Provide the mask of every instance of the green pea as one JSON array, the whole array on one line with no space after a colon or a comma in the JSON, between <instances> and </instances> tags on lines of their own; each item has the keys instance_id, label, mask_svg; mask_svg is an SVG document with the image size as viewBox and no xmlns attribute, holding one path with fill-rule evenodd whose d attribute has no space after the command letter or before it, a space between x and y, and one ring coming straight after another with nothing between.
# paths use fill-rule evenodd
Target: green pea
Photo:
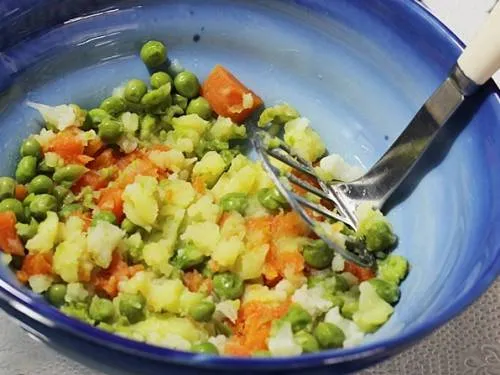
<instances>
[{"instance_id":1,"label":"green pea","mask_svg":"<svg viewBox=\"0 0 500 375\"><path fill-rule=\"evenodd\" d=\"M100 211L95 214L94 215L92 221L91 226L95 226L99 221L104 221L108 222L112 224L116 224L117 220L115 215L112 212L108 211Z\"/></svg>"},{"instance_id":2,"label":"green pea","mask_svg":"<svg viewBox=\"0 0 500 375\"><path fill-rule=\"evenodd\" d=\"M33 156L24 156L19 162L15 174L16 180L20 183L24 184L27 183L36 176L37 162L37 158Z\"/></svg>"},{"instance_id":3,"label":"green pea","mask_svg":"<svg viewBox=\"0 0 500 375\"><path fill-rule=\"evenodd\" d=\"M79 164L69 164L61 168L57 168L53 176L53 180L58 183L69 182L73 182L82 176L88 169Z\"/></svg>"},{"instance_id":4,"label":"green pea","mask_svg":"<svg viewBox=\"0 0 500 375\"><path fill-rule=\"evenodd\" d=\"M190 99L195 97L199 95L200 85L198 79L194 73L187 71L183 71L176 76L174 80L174 85L177 92L183 96Z\"/></svg>"},{"instance_id":5,"label":"green pea","mask_svg":"<svg viewBox=\"0 0 500 375\"><path fill-rule=\"evenodd\" d=\"M52 285L51 285L47 292L47 296L50 303L55 306L58 307L62 306L65 302L65 298L67 290L67 286L64 284L54 284Z\"/></svg>"},{"instance_id":6,"label":"green pea","mask_svg":"<svg viewBox=\"0 0 500 375\"><path fill-rule=\"evenodd\" d=\"M95 297L92 301L89 307L89 314L91 318L97 321L109 321L114 317L115 313L114 305L110 300L102 298Z\"/></svg>"},{"instance_id":7,"label":"green pea","mask_svg":"<svg viewBox=\"0 0 500 375\"><path fill-rule=\"evenodd\" d=\"M189 309L189 315L195 320L201 322L207 322L211 320L212 316L215 311L215 305L213 302L207 301L203 301L193 306Z\"/></svg>"},{"instance_id":8,"label":"green pea","mask_svg":"<svg viewBox=\"0 0 500 375\"><path fill-rule=\"evenodd\" d=\"M322 269L330 267L333 259L334 253L332 249L328 247L326 243L320 240L316 240L311 242L309 245L305 245L303 250L303 254L305 262L311 267L318 269Z\"/></svg>"},{"instance_id":9,"label":"green pea","mask_svg":"<svg viewBox=\"0 0 500 375\"><path fill-rule=\"evenodd\" d=\"M258 191L257 197L261 205L271 211L275 211L279 209L287 206L287 201L280 193L276 188L265 188Z\"/></svg>"},{"instance_id":10,"label":"green pea","mask_svg":"<svg viewBox=\"0 0 500 375\"><path fill-rule=\"evenodd\" d=\"M111 96L102 101L101 105L100 103L100 108L108 113L113 116L116 116L123 112L125 112L127 108L126 105L125 101L121 98L116 96Z\"/></svg>"},{"instance_id":11,"label":"green pea","mask_svg":"<svg viewBox=\"0 0 500 375\"><path fill-rule=\"evenodd\" d=\"M378 295L388 303L395 304L399 299L400 295L400 291L398 285L386 281L378 278L373 278L368 281L375 289Z\"/></svg>"},{"instance_id":12,"label":"green pea","mask_svg":"<svg viewBox=\"0 0 500 375\"><path fill-rule=\"evenodd\" d=\"M337 291L344 292L348 290L349 290L349 285L347 281L344 277L337 275L335 275L335 288Z\"/></svg>"},{"instance_id":13,"label":"green pea","mask_svg":"<svg viewBox=\"0 0 500 375\"><path fill-rule=\"evenodd\" d=\"M20 149L20 153L22 157L27 156L31 156L35 157L39 160L42 156L42 148L40 144L35 138L31 137L30 137L23 142Z\"/></svg>"},{"instance_id":14,"label":"green pea","mask_svg":"<svg viewBox=\"0 0 500 375\"><path fill-rule=\"evenodd\" d=\"M296 332L305 328L312 322L312 318L310 314L299 305L293 304L289 309L287 313L284 318L284 320L290 322L293 332Z\"/></svg>"},{"instance_id":15,"label":"green pea","mask_svg":"<svg viewBox=\"0 0 500 375\"><path fill-rule=\"evenodd\" d=\"M36 195L32 193L30 195L29 193L23 201L23 205L29 207L29 206L35 197Z\"/></svg>"},{"instance_id":16,"label":"green pea","mask_svg":"<svg viewBox=\"0 0 500 375\"><path fill-rule=\"evenodd\" d=\"M188 104L188 100L187 98L183 96L178 94L173 94L172 97L173 104L179 106L184 112L187 108Z\"/></svg>"},{"instance_id":17,"label":"green pea","mask_svg":"<svg viewBox=\"0 0 500 375\"><path fill-rule=\"evenodd\" d=\"M86 211L82 204L78 203L74 203L72 204L68 204L63 206L59 212L59 217L62 219L66 219L74 213L78 212L82 212Z\"/></svg>"},{"instance_id":18,"label":"green pea","mask_svg":"<svg viewBox=\"0 0 500 375\"><path fill-rule=\"evenodd\" d=\"M119 308L120 314L127 318L129 322L133 324L136 323L144 318L144 313L143 311L146 304L145 298L140 294L121 294L119 302Z\"/></svg>"},{"instance_id":19,"label":"green pea","mask_svg":"<svg viewBox=\"0 0 500 375\"><path fill-rule=\"evenodd\" d=\"M119 122L115 120L111 119L105 119L99 124L98 131L98 135L104 142L109 143L116 143L123 133L123 125Z\"/></svg>"},{"instance_id":20,"label":"green pea","mask_svg":"<svg viewBox=\"0 0 500 375\"><path fill-rule=\"evenodd\" d=\"M140 133L139 138L142 140L146 140L156 133L158 126L158 122L156 117L152 115L147 114L141 119L140 126Z\"/></svg>"},{"instance_id":21,"label":"green pea","mask_svg":"<svg viewBox=\"0 0 500 375\"><path fill-rule=\"evenodd\" d=\"M36 195L31 203L29 207L32 215L38 220L43 220L47 217L47 212L52 211L57 211L57 199L53 195L45 194L40 195Z\"/></svg>"},{"instance_id":22,"label":"green pea","mask_svg":"<svg viewBox=\"0 0 500 375\"><path fill-rule=\"evenodd\" d=\"M24 221L25 216L23 203L18 200L14 198L9 198L2 200L0 203L0 212L4 212L9 211L13 212L16 216L17 221Z\"/></svg>"},{"instance_id":23,"label":"green pea","mask_svg":"<svg viewBox=\"0 0 500 375\"><path fill-rule=\"evenodd\" d=\"M55 169L54 167L48 166L45 159L41 161L38 166L38 172L42 174L49 175L54 173Z\"/></svg>"},{"instance_id":24,"label":"green pea","mask_svg":"<svg viewBox=\"0 0 500 375\"><path fill-rule=\"evenodd\" d=\"M239 276L230 272L226 272L224 273L220 273L215 275L213 279L213 284L214 292L221 298L230 299L234 299L238 298L242 296L244 291L244 284Z\"/></svg>"},{"instance_id":25,"label":"green pea","mask_svg":"<svg viewBox=\"0 0 500 375\"><path fill-rule=\"evenodd\" d=\"M151 68L157 67L165 62L167 57L167 50L165 46L162 42L152 40L145 43L142 47L140 52L140 56L145 65Z\"/></svg>"},{"instance_id":26,"label":"green pea","mask_svg":"<svg viewBox=\"0 0 500 375\"><path fill-rule=\"evenodd\" d=\"M105 119L107 119L111 118L111 115L103 109L99 108L94 108L88 112L88 114L95 128Z\"/></svg>"},{"instance_id":27,"label":"green pea","mask_svg":"<svg viewBox=\"0 0 500 375\"><path fill-rule=\"evenodd\" d=\"M194 344L191 348L193 352L204 354L217 355L219 354L218 350L216 346L209 342L206 342L202 343Z\"/></svg>"},{"instance_id":28,"label":"green pea","mask_svg":"<svg viewBox=\"0 0 500 375\"><path fill-rule=\"evenodd\" d=\"M244 193L235 192L233 193L229 193L223 196L220 201L220 205L224 211L236 211L243 214L248 206L249 202L248 201L248 195Z\"/></svg>"},{"instance_id":29,"label":"green pea","mask_svg":"<svg viewBox=\"0 0 500 375\"><path fill-rule=\"evenodd\" d=\"M151 75L150 82L151 86L155 89L159 88L164 85L168 83L173 84L173 81L169 74L160 71L155 73Z\"/></svg>"},{"instance_id":30,"label":"green pea","mask_svg":"<svg viewBox=\"0 0 500 375\"><path fill-rule=\"evenodd\" d=\"M31 220L29 224L20 223L16 223L16 231L19 236L25 241L26 241L32 238L37 234L38 228L38 223L35 219L31 218Z\"/></svg>"},{"instance_id":31,"label":"green pea","mask_svg":"<svg viewBox=\"0 0 500 375\"><path fill-rule=\"evenodd\" d=\"M342 347L345 339L345 335L341 329L335 325L330 323L324 322L320 322L315 328L313 332L314 336L317 340L320 346L325 349L334 348L338 348Z\"/></svg>"},{"instance_id":32,"label":"green pea","mask_svg":"<svg viewBox=\"0 0 500 375\"><path fill-rule=\"evenodd\" d=\"M34 178L31 181L27 186L28 192L31 193L37 194L52 193L54 188L54 182L48 177L44 175L39 175Z\"/></svg>"},{"instance_id":33,"label":"green pea","mask_svg":"<svg viewBox=\"0 0 500 375\"><path fill-rule=\"evenodd\" d=\"M56 198L59 204L61 205L68 196L70 192L71 191L67 188L63 186L56 186L54 189L53 194Z\"/></svg>"},{"instance_id":34,"label":"green pea","mask_svg":"<svg viewBox=\"0 0 500 375\"><path fill-rule=\"evenodd\" d=\"M157 89L152 90L148 92L143 96L140 103L149 108L153 108L163 104L167 105L171 105L170 86L171 85L167 84Z\"/></svg>"},{"instance_id":35,"label":"green pea","mask_svg":"<svg viewBox=\"0 0 500 375\"><path fill-rule=\"evenodd\" d=\"M187 246L180 248L177 252L175 257L173 261L174 265L183 270L196 266L200 264L205 260L205 256L203 252L202 252L193 245L187 245Z\"/></svg>"},{"instance_id":36,"label":"green pea","mask_svg":"<svg viewBox=\"0 0 500 375\"><path fill-rule=\"evenodd\" d=\"M15 180L9 177L0 177L0 200L1 200L14 197L15 193L16 184Z\"/></svg>"},{"instance_id":37,"label":"green pea","mask_svg":"<svg viewBox=\"0 0 500 375\"><path fill-rule=\"evenodd\" d=\"M139 227L130 220L128 218L124 218L121 224L121 229L125 231L128 234L132 234L136 232L139 228Z\"/></svg>"},{"instance_id":38,"label":"green pea","mask_svg":"<svg viewBox=\"0 0 500 375\"><path fill-rule=\"evenodd\" d=\"M294 341L302 347L304 353L311 353L316 352L320 350L318 341L316 339L313 335L305 331L298 331L294 336Z\"/></svg>"},{"instance_id":39,"label":"green pea","mask_svg":"<svg viewBox=\"0 0 500 375\"><path fill-rule=\"evenodd\" d=\"M344 302L340 310L342 316L348 319L352 319L354 313L358 311L359 307L359 303L357 300L350 297L346 297L348 298L344 298Z\"/></svg>"},{"instance_id":40,"label":"green pea","mask_svg":"<svg viewBox=\"0 0 500 375\"><path fill-rule=\"evenodd\" d=\"M126 84L124 92L124 98L129 101L133 103L139 103L144 95L146 94L148 89L146 84L142 80L136 79L132 79Z\"/></svg>"},{"instance_id":41,"label":"green pea","mask_svg":"<svg viewBox=\"0 0 500 375\"><path fill-rule=\"evenodd\" d=\"M228 337L232 336L233 333L230 327L225 323L216 319L214 319L213 322L216 334L220 334Z\"/></svg>"},{"instance_id":42,"label":"green pea","mask_svg":"<svg viewBox=\"0 0 500 375\"><path fill-rule=\"evenodd\" d=\"M200 117L206 120L210 119L212 116L212 109L209 103L206 99L202 97L197 97L199 98L193 99L190 101L186 111L186 114L196 114Z\"/></svg>"}]
</instances>

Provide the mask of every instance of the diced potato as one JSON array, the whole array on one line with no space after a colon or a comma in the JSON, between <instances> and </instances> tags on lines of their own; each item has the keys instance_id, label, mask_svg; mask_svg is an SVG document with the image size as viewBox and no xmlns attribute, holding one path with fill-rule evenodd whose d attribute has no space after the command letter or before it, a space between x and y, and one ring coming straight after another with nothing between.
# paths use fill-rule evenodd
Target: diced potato
<instances>
[{"instance_id":1,"label":"diced potato","mask_svg":"<svg viewBox=\"0 0 500 375\"><path fill-rule=\"evenodd\" d=\"M123 293L134 294L140 293L144 296L148 296L151 283L154 277L154 273L149 271L142 271L135 274L132 278L123 280L119 284L119 291Z\"/></svg>"},{"instance_id":2,"label":"diced potato","mask_svg":"<svg viewBox=\"0 0 500 375\"><path fill-rule=\"evenodd\" d=\"M164 239L159 241L146 244L143 249L143 258L145 263L154 270L168 276L172 272L172 267L169 263L169 260L173 254L174 248L170 239ZM174 235L177 237L177 234Z\"/></svg>"},{"instance_id":3,"label":"diced potato","mask_svg":"<svg viewBox=\"0 0 500 375\"><path fill-rule=\"evenodd\" d=\"M243 253L237 260L234 268L236 273L244 280L254 279L260 277L264 265L267 253L269 250L269 244L263 244L263 245L250 249Z\"/></svg>"},{"instance_id":4,"label":"diced potato","mask_svg":"<svg viewBox=\"0 0 500 375\"><path fill-rule=\"evenodd\" d=\"M185 288L182 293L180 297L180 313L185 316L189 315L189 310L194 306L198 304L205 299L205 296L201 293L190 292L187 288Z\"/></svg>"},{"instance_id":5,"label":"diced potato","mask_svg":"<svg viewBox=\"0 0 500 375\"><path fill-rule=\"evenodd\" d=\"M127 218L137 225L149 231L150 231L158 215L159 208L158 207L157 181L153 177L145 176L138 176L134 183L130 184L126 187L122 197L124 201L124 211Z\"/></svg>"},{"instance_id":6,"label":"diced potato","mask_svg":"<svg viewBox=\"0 0 500 375\"><path fill-rule=\"evenodd\" d=\"M185 232L181 236L181 240L186 242L190 241L203 252L207 255L210 255L215 249L219 241L220 237L220 232L219 227L217 224L209 222L203 222L199 223L194 223L187 226Z\"/></svg>"},{"instance_id":7,"label":"diced potato","mask_svg":"<svg viewBox=\"0 0 500 375\"><path fill-rule=\"evenodd\" d=\"M188 182L180 179L174 180L167 180L164 182L162 182L161 189L165 198L165 202L170 205L172 205L183 208L187 208L194 200L196 196L196 192L192 185Z\"/></svg>"},{"instance_id":8,"label":"diced potato","mask_svg":"<svg viewBox=\"0 0 500 375\"><path fill-rule=\"evenodd\" d=\"M228 215L221 227L221 238L230 238L236 236L240 239L244 239L246 230L245 224L245 220L241 214L235 211L228 213Z\"/></svg>"},{"instance_id":9,"label":"diced potato","mask_svg":"<svg viewBox=\"0 0 500 375\"><path fill-rule=\"evenodd\" d=\"M65 241L58 245L55 251L53 259L53 271L57 274L65 281L69 283L72 282L77 282L79 279L79 269L85 253L86 251L86 240L85 236L80 238L76 238L70 241Z\"/></svg>"},{"instance_id":10,"label":"diced potato","mask_svg":"<svg viewBox=\"0 0 500 375\"><path fill-rule=\"evenodd\" d=\"M294 120L290 121L285 124L285 128L284 141L300 156L310 162L314 162L325 153L326 149L325 145L319 134L310 127L310 122L305 118L299 118Z\"/></svg>"},{"instance_id":11,"label":"diced potato","mask_svg":"<svg viewBox=\"0 0 500 375\"><path fill-rule=\"evenodd\" d=\"M213 203L213 198L210 194L206 194L188 208L187 213L188 219L191 221L205 221L212 222L216 223L219 219L221 214L221 208L217 204Z\"/></svg>"},{"instance_id":12,"label":"diced potato","mask_svg":"<svg viewBox=\"0 0 500 375\"><path fill-rule=\"evenodd\" d=\"M210 127L209 132L212 138L222 141L228 141L232 139L242 139L246 137L246 129L244 125L238 125L232 122L230 118L219 116L215 123Z\"/></svg>"},{"instance_id":13,"label":"diced potato","mask_svg":"<svg viewBox=\"0 0 500 375\"><path fill-rule=\"evenodd\" d=\"M32 275L28 280L31 289L36 293L40 294L48 290L54 280L52 276L46 275Z\"/></svg>"},{"instance_id":14,"label":"diced potato","mask_svg":"<svg viewBox=\"0 0 500 375\"><path fill-rule=\"evenodd\" d=\"M50 252L56 243L56 240L58 236L59 226L59 220L57 214L54 212L48 212L46 218L38 227L37 234L31 239L27 241L26 246L30 253L35 254L33 253Z\"/></svg>"},{"instance_id":15,"label":"diced potato","mask_svg":"<svg viewBox=\"0 0 500 375\"><path fill-rule=\"evenodd\" d=\"M213 186L217 181L226 168L226 164L224 160L221 155L214 151L209 151L203 156L201 160L194 165L192 173L193 178L199 177L209 186Z\"/></svg>"},{"instance_id":16,"label":"diced potato","mask_svg":"<svg viewBox=\"0 0 500 375\"><path fill-rule=\"evenodd\" d=\"M67 289L65 297L65 301L68 303L78 302L82 302L86 300L89 296L89 292L87 291L82 283L76 282L72 282L67 285Z\"/></svg>"},{"instance_id":17,"label":"diced potato","mask_svg":"<svg viewBox=\"0 0 500 375\"><path fill-rule=\"evenodd\" d=\"M242 302L245 303L252 301L258 301L267 303L271 303L283 301L287 299L287 294L285 291L273 289L269 289L267 286L259 284L252 284L246 286L244 294L242 298Z\"/></svg>"},{"instance_id":18,"label":"diced potato","mask_svg":"<svg viewBox=\"0 0 500 375\"><path fill-rule=\"evenodd\" d=\"M228 239L223 239L218 243L211 256L220 266L228 268L232 267L236 261L239 255L245 251L245 246L242 240L235 236Z\"/></svg>"},{"instance_id":19,"label":"diced potato","mask_svg":"<svg viewBox=\"0 0 500 375\"><path fill-rule=\"evenodd\" d=\"M179 280L158 279L151 282L147 299L148 308L154 312L164 312L179 313L180 309L180 303L181 295L185 288L181 281Z\"/></svg>"},{"instance_id":20,"label":"diced potato","mask_svg":"<svg viewBox=\"0 0 500 375\"><path fill-rule=\"evenodd\" d=\"M180 336L192 344L207 339L208 336L206 332L199 328L188 318L183 318L164 316L153 316L130 327L131 332L146 338L153 332L167 340L169 334L174 334Z\"/></svg>"},{"instance_id":21,"label":"diced potato","mask_svg":"<svg viewBox=\"0 0 500 375\"><path fill-rule=\"evenodd\" d=\"M160 151L156 150L152 151L148 154L148 158L157 166L162 169L167 169L174 172L178 172L183 169L188 165L189 161L185 158L183 153L178 150L173 149L168 151Z\"/></svg>"}]
</instances>

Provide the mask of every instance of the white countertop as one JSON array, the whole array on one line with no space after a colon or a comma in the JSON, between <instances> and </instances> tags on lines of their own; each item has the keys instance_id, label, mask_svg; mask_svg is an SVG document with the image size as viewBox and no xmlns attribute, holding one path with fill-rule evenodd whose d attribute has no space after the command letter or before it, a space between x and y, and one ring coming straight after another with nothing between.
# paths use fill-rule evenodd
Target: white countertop
<instances>
[{"instance_id":1,"label":"white countertop","mask_svg":"<svg viewBox=\"0 0 500 375\"><path fill-rule=\"evenodd\" d=\"M387 362L362 372L363 375L393 375L406 374L417 375L500 374L500 346L499 342L500 326L500 281L497 281L486 294L463 314L440 329L421 343ZM0 311L0 375L105 375L84 367L56 353L44 345L31 339ZM464 41L469 40L496 0L424 0L428 7ZM495 77L500 84L500 72ZM497 317L492 324L490 318Z\"/></svg>"}]
</instances>

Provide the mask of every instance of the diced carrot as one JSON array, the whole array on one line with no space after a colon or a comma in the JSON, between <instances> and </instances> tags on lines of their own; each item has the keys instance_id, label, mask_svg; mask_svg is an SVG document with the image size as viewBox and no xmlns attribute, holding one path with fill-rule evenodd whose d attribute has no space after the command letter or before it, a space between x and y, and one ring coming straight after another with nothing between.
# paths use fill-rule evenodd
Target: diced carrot
<instances>
[{"instance_id":1,"label":"diced carrot","mask_svg":"<svg viewBox=\"0 0 500 375\"><path fill-rule=\"evenodd\" d=\"M231 73L227 69L220 65L216 65L210 73L202 86L202 95L210 104L215 112L219 115L230 118L235 122L240 123L250 116L254 110L261 106L263 102L260 97L246 87ZM247 104L245 98L247 96L252 97Z\"/></svg>"},{"instance_id":2,"label":"diced carrot","mask_svg":"<svg viewBox=\"0 0 500 375\"><path fill-rule=\"evenodd\" d=\"M5 212L0 212L0 247L3 252L14 255L23 256L24 254L24 247L18 235L15 227L16 221L15 214L11 211L7 211Z\"/></svg>"},{"instance_id":3,"label":"diced carrot","mask_svg":"<svg viewBox=\"0 0 500 375\"><path fill-rule=\"evenodd\" d=\"M267 350L267 341L269 337L271 326L273 320L282 318L287 312L291 302L287 300L282 303L276 304L263 303L258 301L253 301L243 304L238 313L238 317L234 329L234 334L225 346L225 354L231 354L241 356L247 356L257 351L263 350Z\"/></svg>"},{"instance_id":4,"label":"diced carrot","mask_svg":"<svg viewBox=\"0 0 500 375\"><path fill-rule=\"evenodd\" d=\"M26 284L28 282L29 278L29 277L26 272L20 270L16 272L16 276L19 281L23 284Z\"/></svg>"},{"instance_id":5,"label":"diced carrot","mask_svg":"<svg viewBox=\"0 0 500 375\"><path fill-rule=\"evenodd\" d=\"M105 145L100 139L101 138L93 138L95 139L90 140L84 150L84 153L89 156L94 157L95 157L98 153Z\"/></svg>"},{"instance_id":6,"label":"diced carrot","mask_svg":"<svg viewBox=\"0 0 500 375\"><path fill-rule=\"evenodd\" d=\"M205 194L206 190L206 185L204 179L199 176L197 176L192 179L192 183L193 187L197 193L201 194Z\"/></svg>"},{"instance_id":7,"label":"diced carrot","mask_svg":"<svg viewBox=\"0 0 500 375\"><path fill-rule=\"evenodd\" d=\"M344 271L352 274L358 278L361 282L364 281L371 279L375 277L375 272L373 269L369 268L362 267L350 261L345 261L344 266Z\"/></svg>"},{"instance_id":8,"label":"diced carrot","mask_svg":"<svg viewBox=\"0 0 500 375\"><path fill-rule=\"evenodd\" d=\"M162 151L164 152L172 150L170 149L172 148L168 146L163 144L155 144L150 147L149 146L149 150L154 151Z\"/></svg>"},{"instance_id":9,"label":"diced carrot","mask_svg":"<svg viewBox=\"0 0 500 375\"><path fill-rule=\"evenodd\" d=\"M248 244L250 248L256 246L269 243L272 237L273 216L261 216L257 217L249 218L246 222L246 235Z\"/></svg>"},{"instance_id":10,"label":"diced carrot","mask_svg":"<svg viewBox=\"0 0 500 375\"><path fill-rule=\"evenodd\" d=\"M123 206L123 198L122 200L123 189L115 187L111 187L106 189L102 191L99 199L97 205L103 210L112 211L115 216L120 223L124 217Z\"/></svg>"},{"instance_id":11,"label":"diced carrot","mask_svg":"<svg viewBox=\"0 0 500 375\"><path fill-rule=\"evenodd\" d=\"M77 155L76 160L77 164L80 164L85 165L94 160L94 158L86 155L81 154L83 155Z\"/></svg>"},{"instance_id":12,"label":"diced carrot","mask_svg":"<svg viewBox=\"0 0 500 375\"><path fill-rule=\"evenodd\" d=\"M90 169L97 170L104 168L110 167L117 164L118 159L119 158L115 156L116 152L113 149L109 148L103 151L97 156L95 158L88 166Z\"/></svg>"},{"instance_id":13,"label":"diced carrot","mask_svg":"<svg viewBox=\"0 0 500 375\"><path fill-rule=\"evenodd\" d=\"M222 227L227 220L228 220L231 215L231 213L224 211L220 217L218 223L219 227Z\"/></svg>"},{"instance_id":14,"label":"diced carrot","mask_svg":"<svg viewBox=\"0 0 500 375\"><path fill-rule=\"evenodd\" d=\"M28 195L28 191L26 187L25 186L21 184L17 184L15 188L15 198L18 200L23 201L26 197Z\"/></svg>"},{"instance_id":15,"label":"diced carrot","mask_svg":"<svg viewBox=\"0 0 500 375\"><path fill-rule=\"evenodd\" d=\"M119 252L115 251L110 265L107 269L94 273L91 278L91 282L95 287L97 292L103 293L112 298L116 297L118 293L118 284L122 281L132 277L137 273L145 269L142 265L129 266L123 261Z\"/></svg>"},{"instance_id":16,"label":"diced carrot","mask_svg":"<svg viewBox=\"0 0 500 375\"><path fill-rule=\"evenodd\" d=\"M52 253L38 253L36 254L30 254L25 257L22 264L21 271L25 272L28 277L36 275L52 275Z\"/></svg>"},{"instance_id":17,"label":"diced carrot","mask_svg":"<svg viewBox=\"0 0 500 375\"><path fill-rule=\"evenodd\" d=\"M193 271L185 272L182 277L184 285L188 288L189 291L193 292L197 292L200 288L204 280L203 275L196 270L191 270Z\"/></svg>"},{"instance_id":18,"label":"diced carrot","mask_svg":"<svg viewBox=\"0 0 500 375\"><path fill-rule=\"evenodd\" d=\"M129 184L134 183L136 176L149 176L157 178L159 177L158 168L148 159L141 158L135 160L126 167L120 174L117 180L118 186L125 188Z\"/></svg>"},{"instance_id":19,"label":"diced carrot","mask_svg":"<svg viewBox=\"0 0 500 375\"><path fill-rule=\"evenodd\" d=\"M310 233L310 229L308 225L304 222L296 212L292 211L282 214L280 214L274 217L272 228L272 232L273 238L285 237L306 236Z\"/></svg>"},{"instance_id":20,"label":"diced carrot","mask_svg":"<svg viewBox=\"0 0 500 375\"><path fill-rule=\"evenodd\" d=\"M53 141L49 144L48 151L57 153L60 156L68 163L76 163L83 164L79 157L84 154L84 142L76 135L74 131L64 131L57 134Z\"/></svg>"}]
</instances>

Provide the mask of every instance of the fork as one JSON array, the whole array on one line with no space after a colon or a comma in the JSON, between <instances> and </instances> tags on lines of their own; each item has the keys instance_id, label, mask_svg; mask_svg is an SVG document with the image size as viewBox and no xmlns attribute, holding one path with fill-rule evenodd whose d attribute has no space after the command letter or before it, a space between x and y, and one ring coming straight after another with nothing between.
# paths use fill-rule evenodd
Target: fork
<instances>
[{"instance_id":1,"label":"fork","mask_svg":"<svg viewBox=\"0 0 500 375\"><path fill-rule=\"evenodd\" d=\"M263 131L254 132L252 142L263 163L265 169L282 195L286 198L292 209L296 211L319 237L344 258L364 267L374 267L376 260L374 254L365 248L356 248L348 250L334 241L318 224L317 220L307 212L306 208L325 218L343 222L355 231L358 227L359 222L356 211L360 204L365 202L375 209L382 209L385 203L410 172L432 142L439 131L466 98L476 92L500 67L500 4L497 4L470 44L466 47L446 79L427 100L401 134L377 162L361 177L348 183L326 183L317 176L312 165L292 151L283 141L268 143L269 135ZM272 159L276 159L315 180L319 188L298 177L293 173L283 173L272 164ZM334 210L312 202L293 191L292 185L299 186L315 196L334 205Z\"/></svg>"}]
</instances>

